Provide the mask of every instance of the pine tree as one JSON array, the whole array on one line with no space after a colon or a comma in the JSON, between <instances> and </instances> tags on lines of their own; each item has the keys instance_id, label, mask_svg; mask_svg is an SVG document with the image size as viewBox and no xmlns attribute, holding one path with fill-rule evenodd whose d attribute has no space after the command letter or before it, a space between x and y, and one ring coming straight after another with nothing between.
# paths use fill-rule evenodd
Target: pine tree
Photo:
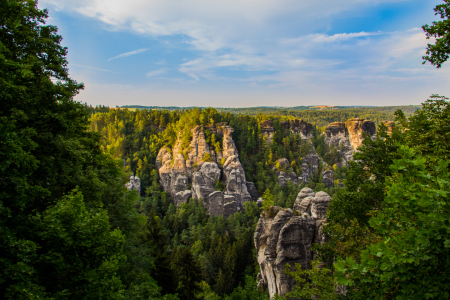
<instances>
[{"instance_id":1,"label":"pine tree","mask_svg":"<svg viewBox=\"0 0 450 300\"><path fill-rule=\"evenodd\" d=\"M177 286L176 291L180 298L180 299L185 300L195 299L195 295L201 291L199 284L202 280L202 274L201 269L197 261L191 252L190 249L184 246L180 246L175 250L173 254L171 263L171 267L174 272L176 276L176 280Z\"/></svg>"},{"instance_id":2,"label":"pine tree","mask_svg":"<svg viewBox=\"0 0 450 300\"><path fill-rule=\"evenodd\" d=\"M151 250L152 255L155 259L154 264L155 268L152 272L153 277L157 280L158 285L162 287L163 293L174 293L176 287L174 286L175 276L174 272L170 266L170 262L171 258L168 247L169 247L167 235L163 232L163 228L160 224L159 218L152 210L148 219L148 244Z\"/></svg>"}]
</instances>

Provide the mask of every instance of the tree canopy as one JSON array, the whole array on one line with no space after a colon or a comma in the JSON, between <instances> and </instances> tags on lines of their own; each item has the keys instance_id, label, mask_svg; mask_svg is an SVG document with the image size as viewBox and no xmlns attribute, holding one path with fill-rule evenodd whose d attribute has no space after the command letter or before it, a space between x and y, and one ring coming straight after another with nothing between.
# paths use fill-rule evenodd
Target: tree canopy
<instances>
[{"instance_id":1,"label":"tree canopy","mask_svg":"<svg viewBox=\"0 0 450 300\"><path fill-rule=\"evenodd\" d=\"M435 11L435 15L439 15L441 21L435 21L430 25L425 25L422 27L426 34L427 39L433 38L437 39L434 44L428 44L426 54L423 58L425 64L427 61L438 68L441 68L442 64L448 60L450 53L450 0L443 0L444 4L437 5L434 10Z\"/></svg>"}]
</instances>

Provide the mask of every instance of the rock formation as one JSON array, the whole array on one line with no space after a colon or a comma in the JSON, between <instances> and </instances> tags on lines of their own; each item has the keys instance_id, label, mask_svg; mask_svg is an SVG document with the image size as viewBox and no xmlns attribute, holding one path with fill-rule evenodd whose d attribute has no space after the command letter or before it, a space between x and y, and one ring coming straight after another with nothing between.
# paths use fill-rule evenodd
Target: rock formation
<instances>
[{"instance_id":1,"label":"rock formation","mask_svg":"<svg viewBox=\"0 0 450 300\"><path fill-rule=\"evenodd\" d=\"M262 135L265 136L266 136L266 143L269 144L272 142L272 139L275 131L273 127L273 121L271 120L265 120L260 123L261 131Z\"/></svg>"},{"instance_id":2,"label":"rock formation","mask_svg":"<svg viewBox=\"0 0 450 300\"><path fill-rule=\"evenodd\" d=\"M136 190L138 194L139 196L140 194L141 187L140 182L140 178L139 178L135 176L130 176L130 180L125 186L129 191L134 190Z\"/></svg>"},{"instance_id":3,"label":"rock formation","mask_svg":"<svg viewBox=\"0 0 450 300\"><path fill-rule=\"evenodd\" d=\"M346 123L340 122L333 122L328 125L325 132L325 143L329 146L334 146L337 150L339 155L342 159L341 165L347 165L349 161L353 160L353 155L362 144L366 134L368 134L372 139L375 138L376 130L374 122L357 118L348 120Z\"/></svg>"},{"instance_id":4,"label":"rock formation","mask_svg":"<svg viewBox=\"0 0 450 300\"><path fill-rule=\"evenodd\" d=\"M354 118L346 121L346 126L349 133L349 139L352 146L355 151L361 146L364 139L364 134L368 134L372 138L374 138L376 133L376 128L374 122L369 120L365 120L358 118Z\"/></svg>"},{"instance_id":5,"label":"rock formation","mask_svg":"<svg viewBox=\"0 0 450 300\"><path fill-rule=\"evenodd\" d=\"M313 128L312 124L306 122L301 119L299 120L296 119L294 120L289 121L289 128L292 133L298 134L300 135L302 139L310 139L312 136L311 132Z\"/></svg>"},{"instance_id":6,"label":"rock formation","mask_svg":"<svg viewBox=\"0 0 450 300\"><path fill-rule=\"evenodd\" d=\"M349 133L345 125L345 123L341 122L333 122L326 127L325 134L325 142L329 147L334 146L337 150L339 155L342 159L342 164L347 165L348 161L353 160L353 152L354 150L350 141L349 137Z\"/></svg>"},{"instance_id":7,"label":"rock formation","mask_svg":"<svg viewBox=\"0 0 450 300\"><path fill-rule=\"evenodd\" d=\"M174 204L178 205L187 201L191 198L203 200L209 214L227 216L243 208L245 202L257 198L257 192L253 183L246 181L244 170L239 160L238 153L232 138L233 128L226 125L220 124L220 126L207 128L217 136L223 138L223 150L217 153L206 141L204 126L197 126L191 130L192 134L192 139L187 149L182 149L181 132L172 152L167 146L161 147L156 160L156 164L160 177L160 183L164 190L169 193ZM225 191L218 191L215 183L222 183ZM222 168L218 168L223 164Z\"/></svg>"},{"instance_id":8,"label":"rock formation","mask_svg":"<svg viewBox=\"0 0 450 300\"><path fill-rule=\"evenodd\" d=\"M291 170L289 161L285 158L281 158L276 161L276 166L273 168L277 171L275 172L278 179L278 183L281 187L286 185L289 180L295 184L299 183L298 182L298 179L296 173Z\"/></svg>"},{"instance_id":9,"label":"rock formation","mask_svg":"<svg viewBox=\"0 0 450 300\"><path fill-rule=\"evenodd\" d=\"M291 133L298 134L303 139L309 139L312 137L312 133L313 125L302 120L294 119L296 120L285 121L281 122L281 124L285 130L291 131ZM260 123L261 130L262 134L266 136L266 143L269 144L272 142L273 135L275 131L273 127L273 120L265 120Z\"/></svg>"},{"instance_id":10,"label":"rock formation","mask_svg":"<svg viewBox=\"0 0 450 300\"><path fill-rule=\"evenodd\" d=\"M256 188L254 183L252 182L246 182L247 190L249 193L253 201L257 201L259 197L258 192Z\"/></svg>"},{"instance_id":11,"label":"rock formation","mask_svg":"<svg viewBox=\"0 0 450 300\"><path fill-rule=\"evenodd\" d=\"M326 238L322 233L322 226L331 197L324 192L318 192L316 195L310 188L305 188L300 191L297 197L294 207L294 211L290 209L283 209L279 207L273 207L263 212L259 220L254 236L254 240L255 246L258 252L258 262L260 266L260 271L258 275L258 285L268 290L271 299L276 294L282 295L291 290L295 283L293 279L284 273L285 265L289 263L293 269L295 263L300 263L303 269L309 269L312 261L314 257L314 253L311 249L313 243L322 243L326 242Z\"/></svg>"}]
</instances>

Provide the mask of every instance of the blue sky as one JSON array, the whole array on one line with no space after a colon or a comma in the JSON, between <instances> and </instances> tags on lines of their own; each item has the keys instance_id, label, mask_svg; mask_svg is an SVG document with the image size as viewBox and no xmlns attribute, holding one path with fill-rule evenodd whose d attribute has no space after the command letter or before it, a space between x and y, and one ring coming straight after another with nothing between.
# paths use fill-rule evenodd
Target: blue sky
<instances>
[{"instance_id":1,"label":"blue sky","mask_svg":"<svg viewBox=\"0 0 450 300\"><path fill-rule=\"evenodd\" d=\"M75 99L95 105L132 105L240 107L259 106L337 105L400 105L419 104L432 94L450 95L450 61L440 69L422 64L427 42L421 26L436 20L433 9L442 0L191 0L40 0L39 7L49 9L49 23L57 26L69 51L68 58L71 77L85 84L85 89Z\"/></svg>"}]
</instances>

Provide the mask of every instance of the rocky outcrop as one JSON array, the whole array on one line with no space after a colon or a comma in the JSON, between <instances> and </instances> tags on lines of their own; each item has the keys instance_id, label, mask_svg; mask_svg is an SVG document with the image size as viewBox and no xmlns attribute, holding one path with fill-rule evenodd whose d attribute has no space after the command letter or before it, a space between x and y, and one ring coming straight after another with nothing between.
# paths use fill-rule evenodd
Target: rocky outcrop
<instances>
[{"instance_id":1,"label":"rocky outcrop","mask_svg":"<svg viewBox=\"0 0 450 300\"><path fill-rule=\"evenodd\" d=\"M311 211L310 207L311 201L315 194L313 190L309 188L303 188L299 193L295 201L293 209L296 211L298 211L301 216L305 213L311 215Z\"/></svg>"},{"instance_id":2,"label":"rocky outcrop","mask_svg":"<svg viewBox=\"0 0 450 300\"><path fill-rule=\"evenodd\" d=\"M268 144L272 143L272 139L275 131L273 127L273 121L271 120L265 120L260 123L261 132L263 136L266 136L266 143Z\"/></svg>"},{"instance_id":3,"label":"rocky outcrop","mask_svg":"<svg viewBox=\"0 0 450 300\"><path fill-rule=\"evenodd\" d=\"M222 139L223 146L221 152L217 152L206 142L205 130L204 126L197 126L191 130L192 136L188 149L182 149L182 132L172 150L165 146L160 149L156 160L156 164L160 177L161 186L170 196L174 204L178 205L189 201L189 198L202 199L208 213L216 216L221 215L227 216L243 208L244 202L252 200L252 196L257 199L257 192L253 183L246 181L244 170L239 160L238 153L232 138L233 128L221 123L220 126L208 127L211 132ZM224 191L217 190L216 183L220 183L224 187ZM251 188L252 195L248 192L247 187Z\"/></svg>"},{"instance_id":4,"label":"rocky outcrop","mask_svg":"<svg viewBox=\"0 0 450 300\"><path fill-rule=\"evenodd\" d=\"M281 126L283 127L285 131L289 131L294 134L298 134L303 139L309 139L312 137L312 133L313 125L302 120L294 119L295 120L285 121L281 122ZM273 125L273 120L265 120L260 123L261 132L263 136L266 136L266 143L269 144L271 143L275 131Z\"/></svg>"},{"instance_id":5,"label":"rocky outcrop","mask_svg":"<svg viewBox=\"0 0 450 300\"><path fill-rule=\"evenodd\" d=\"M252 182L246 182L247 190L249 193L253 201L257 201L259 197L259 195L254 183Z\"/></svg>"},{"instance_id":6,"label":"rocky outcrop","mask_svg":"<svg viewBox=\"0 0 450 300\"><path fill-rule=\"evenodd\" d=\"M368 134L372 138L374 138L376 133L376 128L374 122L369 120L365 120L358 118L354 118L346 121L346 126L349 133L349 139L352 146L355 151L361 146L364 139L364 134Z\"/></svg>"},{"instance_id":7,"label":"rocky outcrop","mask_svg":"<svg viewBox=\"0 0 450 300\"><path fill-rule=\"evenodd\" d=\"M129 191L134 190L136 190L138 194L139 196L140 194L141 187L140 182L140 178L139 178L135 176L130 176L130 180L125 186Z\"/></svg>"},{"instance_id":8,"label":"rocky outcrop","mask_svg":"<svg viewBox=\"0 0 450 300\"><path fill-rule=\"evenodd\" d=\"M323 170L321 174L323 181L326 186L330 188L334 185L332 177L333 177L334 173L328 164L327 164L319 157L315 151L314 147L310 145L311 147L310 152L306 156L302 158L302 172L299 177L290 167L289 161L285 158L278 159L274 168L278 181L279 186L285 186L289 181L295 184L300 184L303 182L309 183L310 179L313 175L320 167L322 164Z\"/></svg>"},{"instance_id":9,"label":"rocky outcrop","mask_svg":"<svg viewBox=\"0 0 450 300\"><path fill-rule=\"evenodd\" d=\"M273 207L263 212L258 223L254 236L254 240L255 246L258 252L258 261L260 268L258 276L258 285L268 290L271 299L276 294L283 295L291 290L295 283L293 279L284 273L285 265L289 263L293 269L295 263L300 263L303 269L307 269L311 268L311 262L315 256L311 248L313 243L321 243L326 242L326 238L322 233L322 226L331 197L324 192L320 192L316 194L309 188L305 188L300 191L297 197L294 207L294 211L290 209L282 209L279 207ZM295 209L299 214L294 213Z\"/></svg>"},{"instance_id":10,"label":"rocky outcrop","mask_svg":"<svg viewBox=\"0 0 450 300\"><path fill-rule=\"evenodd\" d=\"M308 123L301 119L299 120L296 119L294 120L289 121L289 129L290 129L292 133L298 134L300 135L302 139L308 139L312 137L312 133L313 125L309 123Z\"/></svg>"},{"instance_id":11,"label":"rocky outcrop","mask_svg":"<svg viewBox=\"0 0 450 300\"><path fill-rule=\"evenodd\" d=\"M310 147L309 151L302 159L302 173L299 177L299 180L308 183L313 174L318 170L320 165L321 159L317 154L313 145L310 142Z\"/></svg>"},{"instance_id":12,"label":"rocky outcrop","mask_svg":"<svg viewBox=\"0 0 450 300\"><path fill-rule=\"evenodd\" d=\"M324 142L330 147L336 148L339 156L342 160L342 165L347 165L349 161L353 160L353 154L354 150L351 144L349 137L349 133L345 125L345 123L341 122L333 122L326 127L325 134L325 138Z\"/></svg>"},{"instance_id":13,"label":"rocky outcrop","mask_svg":"<svg viewBox=\"0 0 450 300\"><path fill-rule=\"evenodd\" d=\"M333 178L334 172L329 168L325 169L327 170L322 171L322 176L324 184L329 188L333 187L334 185Z\"/></svg>"},{"instance_id":14,"label":"rocky outcrop","mask_svg":"<svg viewBox=\"0 0 450 300\"><path fill-rule=\"evenodd\" d=\"M281 187L286 185L288 181L290 181L295 184L299 183L298 182L297 174L290 169L290 164L288 160L285 158L281 158L276 161L276 163L274 167L275 173L278 179L278 183Z\"/></svg>"},{"instance_id":15,"label":"rocky outcrop","mask_svg":"<svg viewBox=\"0 0 450 300\"><path fill-rule=\"evenodd\" d=\"M341 159L341 163L338 165L348 165L348 162L353 160L353 155L362 144L366 134L368 134L372 139L375 138L376 130L375 125L372 121L356 118L348 120L346 123L340 122L333 122L328 125L325 131L325 143L330 147L335 147Z\"/></svg>"}]
</instances>

